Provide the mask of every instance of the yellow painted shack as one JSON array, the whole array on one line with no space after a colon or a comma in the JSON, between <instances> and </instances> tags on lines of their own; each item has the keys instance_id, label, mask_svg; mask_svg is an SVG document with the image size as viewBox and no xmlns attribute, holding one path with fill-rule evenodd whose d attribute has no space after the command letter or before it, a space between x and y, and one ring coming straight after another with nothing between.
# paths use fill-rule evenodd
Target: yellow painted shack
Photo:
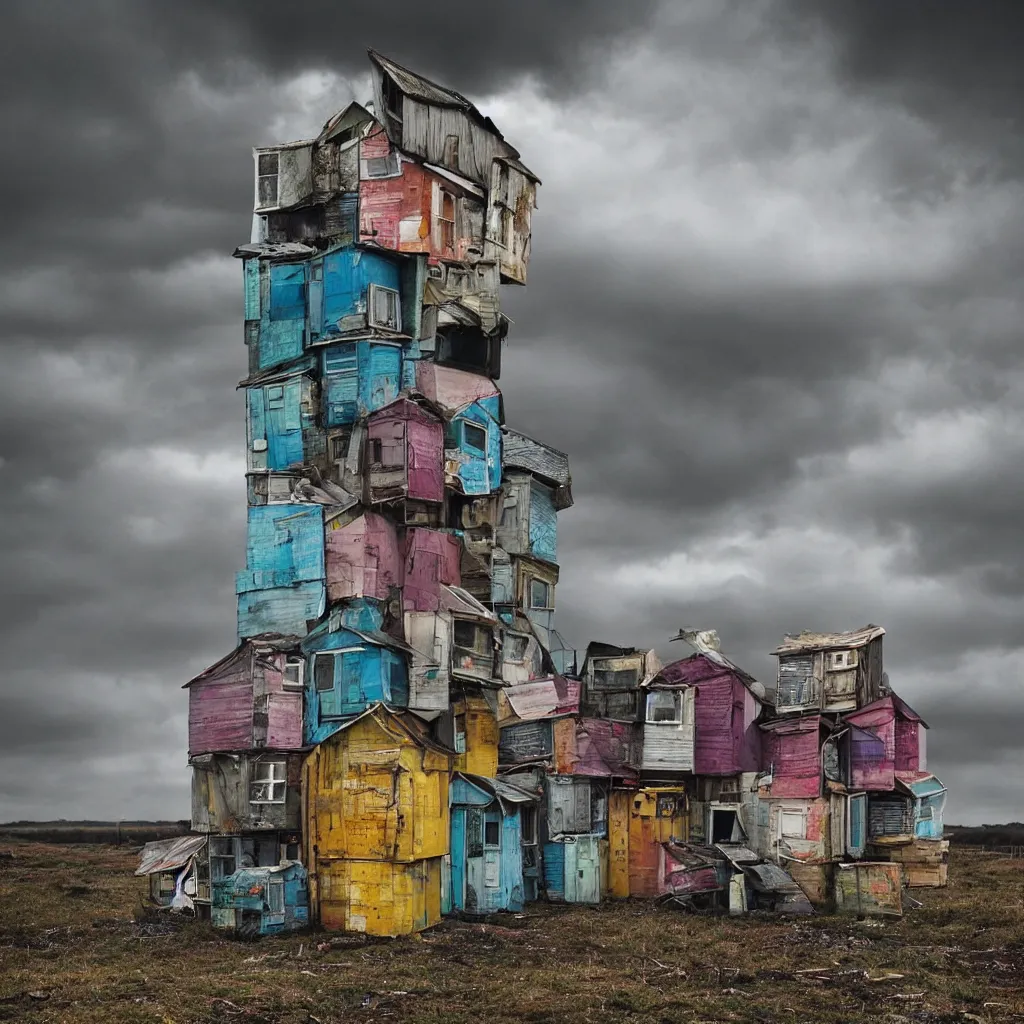
<instances>
[{"instance_id":1,"label":"yellow painted shack","mask_svg":"<svg viewBox=\"0 0 1024 1024\"><path fill-rule=\"evenodd\" d=\"M325 928L390 936L419 931L440 921L442 858L449 853L449 778L455 753L431 738L427 723L412 713L376 704L323 741L308 755L303 768L303 806L305 826L305 862L309 869L311 916Z\"/></svg>"},{"instance_id":2,"label":"yellow painted shack","mask_svg":"<svg viewBox=\"0 0 1024 1024\"><path fill-rule=\"evenodd\" d=\"M663 844L671 840L686 842L689 838L689 807L685 786L644 787L636 790L616 789L611 792L609 802L609 845L608 890L613 897L655 897L662 893L665 873Z\"/></svg>"},{"instance_id":3,"label":"yellow painted shack","mask_svg":"<svg viewBox=\"0 0 1024 1024\"><path fill-rule=\"evenodd\" d=\"M455 767L458 771L490 778L497 776L498 762L498 748L500 732L496 715L485 698L468 694L453 702L455 748L457 753Z\"/></svg>"}]
</instances>

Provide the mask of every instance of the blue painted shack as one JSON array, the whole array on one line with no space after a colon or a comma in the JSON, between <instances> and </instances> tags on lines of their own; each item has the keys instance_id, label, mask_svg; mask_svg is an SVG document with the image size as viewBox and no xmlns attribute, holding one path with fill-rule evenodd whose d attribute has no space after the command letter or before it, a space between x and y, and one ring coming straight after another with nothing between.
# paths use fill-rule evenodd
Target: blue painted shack
<instances>
[{"instance_id":1,"label":"blue painted shack","mask_svg":"<svg viewBox=\"0 0 1024 1024\"><path fill-rule=\"evenodd\" d=\"M391 707L406 708L409 702L409 660L412 650L401 641L376 629L360 629L342 624L342 612L337 612L311 632L300 646L309 661L304 712L304 743L309 746L318 744L338 730L346 720L363 712L375 703L382 702Z\"/></svg>"},{"instance_id":2,"label":"blue painted shack","mask_svg":"<svg viewBox=\"0 0 1024 1024\"><path fill-rule=\"evenodd\" d=\"M246 569L236 575L239 640L265 633L305 634L311 624L323 614L326 605L323 506L297 503L251 506L248 510L247 548Z\"/></svg>"},{"instance_id":3,"label":"blue painted shack","mask_svg":"<svg viewBox=\"0 0 1024 1024\"><path fill-rule=\"evenodd\" d=\"M311 343L364 336L371 331L386 335L407 336L412 332L402 330L407 325L412 328L418 305L409 293L413 283L407 268L411 261L396 255L359 247L347 247L328 252L321 258L312 260L310 266L309 308L310 321L309 330Z\"/></svg>"},{"instance_id":4,"label":"blue painted shack","mask_svg":"<svg viewBox=\"0 0 1024 1024\"><path fill-rule=\"evenodd\" d=\"M450 787L451 827L451 883L448 888L449 906L443 910L485 915L500 910L519 911L524 905L524 871L523 867L524 815L535 815L537 797L501 780L456 771Z\"/></svg>"},{"instance_id":5,"label":"blue painted shack","mask_svg":"<svg viewBox=\"0 0 1024 1024\"><path fill-rule=\"evenodd\" d=\"M324 434L317 424L316 387L310 367L302 367L285 372L260 375L246 382L247 442L247 469L251 474L263 471L278 472L300 468L324 453Z\"/></svg>"},{"instance_id":6,"label":"blue painted shack","mask_svg":"<svg viewBox=\"0 0 1024 1024\"><path fill-rule=\"evenodd\" d=\"M462 408L448 422L445 440L445 456L446 484L465 495L483 495L499 488L501 479L500 397L490 395Z\"/></svg>"},{"instance_id":7,"label":"blue painted shack","mask_svg":"<svg viewBox=\"0 0 1024 1024\"><path fill-rule=\"evenodd\" d=\"M943 814L945 801L946 789L939 779L933 775L929 775L908 783L908 787L914 798L914 833L918 839L942 839L944 832Z\"/></svg>"},{"instance_id":8,"label":"blue painted shack","mask_svg":"<svg viewBox=\"0 0 1024 1024\"><path fill-rule=\"evenodd\" d=\"M298 243L285 243L278 245L265 243L245 245L236 250L236 255L244 258L243 271L246 327L245 338L249 351L249 372L257 372L286 364L302 355L306 339L308 263L304 258L316 252L314 248Z\"/></svg>"},{"instance_id":9,"label":"blue painted shack","mask_svg":"<svg viewBox=\"0 0 1024 1024\"><path fill-rule=\"evenodd\" d=\"M397 342L366 339L328 344L322 351L323 408L324 422L327 427L336 427L353 423L358 419L391 403L397 398L401 386L402 348Z\"/></svg>"},{"instance_id":10,"label":"blue painted shack","mask_svg":"<svg viewBox=\"0 0 1024 1024\"><path fill-rule=\"evenodd\" d=\"M309 901L306 869L295 861L268 867L244 868L212 882L211 921L214 927L248 938L297 930L309 924Z\"/></svg>"}]
</instances>

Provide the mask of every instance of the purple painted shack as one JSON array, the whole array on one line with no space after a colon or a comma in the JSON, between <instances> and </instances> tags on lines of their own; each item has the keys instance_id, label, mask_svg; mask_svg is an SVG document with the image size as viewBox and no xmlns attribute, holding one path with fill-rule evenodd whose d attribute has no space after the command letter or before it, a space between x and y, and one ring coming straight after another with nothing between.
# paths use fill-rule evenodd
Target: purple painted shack
<instances>
[{"instance_id":1,"label":"purple painted shack","mask_svg":"<svg viewBox=\"0 0 1024 1024\"><path fill-rule=\"evenodd\" d=\"M402 586L402 561L395 525L377 513L367 512L341 526L338 520L326 524L325 551L328 599L333 602L363 597L383 601L388 599L393 589Z\"/></svg>"},{"instance_id":2,"label":"purple painted shack","mask_svg":"<svg viewBox=\"0 0 1024 1024\"><path fill-rule=\"evenodd\" d=\"M764 768L771 771L770 797L775 798L814 798L822 795L823 779L823 747L831 733L831 725L823 716L815 714L796 718L780 718L761 724Z\"/></svg>"},{"instance_id":3,"label":"purple painted shack","mask_svg":"<svg viewBox=\"0 0 1024 1024\"><path fill-rule=\"evenodd\" d=\"M554 721L553 732L554 754L554 769L557 774L565 775L614 778L629 782L637 782L642 738L639 725L632 723L572 716Z\"/></svg>"},{"instance_id":4,"label":"purple painted shack","mask_svg":"<svg viewBox=\"0 0 1024 1024\"><path fill-rule=\"evenodd\" d=\"M271 750L299 750L302 746L302 706L305 662L298 649L300 637L262 634L244 641L230 654L185 684L189 692L189 754L220 752Z\"/></svg>"},{"instance_id":5,"label":"purple painted shack","mask_svg":"<svg viewBox=\"0 0 1024 1024\"><path fill-rule=\"evenodd\" d=\"M759 770L761 766L761 735L756 723L761 711L764 691L760 684L718 651L708 650L666 665L650 684L672 687L683 685L694 687L694 773L698 775L727 776Z\"/></svg>"},{"instance_id":6,"label":"purple painted shack","mask_svg":"<svg viewBox=\"0 0 1024 1024\"><path fill-rule=\"evenodd\" d=\"M444 497L444 427L441 418L423 403L402 397L369 416L367 422L366 460L368 501L375 504L403 498L418 501L441 503Z\"/></svg>"},{"instance_id":7,"label":"purple painted shack","mask_svg":"<svg viewBox=\"0 0 1024 1024\"><path fill-rule=\"evenodd\" d=\"M853 790L890 791L895 788L897 778L908 780L926 772L925 733L927 725L903 700L892 694L844 716L842 720L851 727L849 743L850 782Z\"/></svg>"},{"instance_id":8,"label":"purple painted shack","mask_svg":"<svg viewBox=\"0 0 1024 1024\"><path fill-rule=\"evenodd\" d=\"M409 528L406 533L402 546L404 565L403 605L405 611L437 611L441 606L442 586L461 587L460 563L462 555L462 545L455 535L422 528Z\"/></svg>"}]
</instances>

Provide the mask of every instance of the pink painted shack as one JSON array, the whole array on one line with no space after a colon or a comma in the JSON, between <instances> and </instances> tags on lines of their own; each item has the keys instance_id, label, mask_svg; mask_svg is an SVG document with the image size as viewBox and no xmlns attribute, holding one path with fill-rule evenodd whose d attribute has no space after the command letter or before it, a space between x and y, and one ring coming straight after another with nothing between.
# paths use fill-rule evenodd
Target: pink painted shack
<instances>
[{"instance_id":1,"label":"pink painted shack","mask_svg":"<svg viewBox=\"0 0 1024 1024\"><path fill-rule=\"evenodd\" d=\"M853 790L888 791L895 789L897 779L904 782L916 781L926 775L926 723L898 696L891 694L843 717L843 721L850 726L849 748L850 782Z\"/></svg>"},{"instance_id":2,"label":"pink painted shack","mask_svg":"<svg viewBox=\"0 0 1024 1024\"><path fill-rule=\"evenodd\" d=\"M184 685L189 691L189 754L270 750L286 751L302 749L302 706L305 662L298 650L299 637L276 634L261 634L243 642L231 653Z\"/></svg>"},{"instance_id":3,"label":"pink painted shack","mask_svg":"<svg viewBox=\"0 0 1024 1024\"><path fill-rule=\"evenodd\" d=\"M460 565L462 556L462 544L454 534L419 528L409 528L401 545L404 568L403 607L407 611L434 612L441 608L443 586L461 587Z\"/></svg>"},{"instance_id":4,"label":"pink painted shack","mask_svg":"<svg viewBox=\"0 0 1024 1024\"><path fill-rule=\"evenodd\" d=\"M429 400L437 405L446 416L454 415L468 406L483 399L497 399L500 406L501 396L499 390L491 379L473 373L421 359L416 365L416 387Z\"/></svg>"},{"instance_id":5,"label":"pink painted shack","mask_svg":"<svg viewBox=\"0 0 1024 1024\"><path fill-rule=\"evenodd\" d=\"M554 769L557 774L564 775L614 778L629 782L637 782L642 738L639 725L631 723L574 716L559 719L553 724Z\"/></svg>"},{"instance_id":6,"label":"pink painted shack","mask_svg":"<svg viewBox=\"0 0 1024 1024\"><path fill-rule=\"evenodd\" d=\"M707 650L664 666L652 682L652 686L689 686L695 688L694 707L694 774L709 776L726 776L761 770L761 733L756 724L762 708L764 692L759 683L718 651Z\"/></svg>"},{"instance_id":7,"label":"pink painted shack","mask_svg":"<svg viewBox=\"0 0 1024 1024\"><path fill-rule=\"evenodd\" d=\"M403 396L369 416L367 420L366 484L368 503L377 504L403 498L422 502L441 503L444 497L444 428L441 419L431 410L420 403Z\"/></svg>"},{"instance_id":8,"label":"pink painted shack","mask_svg":"<svg viewBox=\"0 0 1024 1024\"><path fill-rule=\"evenodd\" d=\"M761 723L763 759L764 767L771 781L770 790L767 795L773 798L816 798L823 793L823 749L831 734L831 723L820 715L810 715L797 718L783 718Z\"/></svg>"},{"instance_id":9,"label":"pink painted shack","mask_svg":"<svg viewBox=\"0 0 1024 1024\"><path fill-rule=\"evenodd\" d=\"M355 519L342 525L340 520L326 523L325 552L328 597L331 603L356 598L367 598L383 601L388 600L393 589L402 586L402 558L395 526L392 522L373 512L366 512Z\"/></svg>"}]
</instances>

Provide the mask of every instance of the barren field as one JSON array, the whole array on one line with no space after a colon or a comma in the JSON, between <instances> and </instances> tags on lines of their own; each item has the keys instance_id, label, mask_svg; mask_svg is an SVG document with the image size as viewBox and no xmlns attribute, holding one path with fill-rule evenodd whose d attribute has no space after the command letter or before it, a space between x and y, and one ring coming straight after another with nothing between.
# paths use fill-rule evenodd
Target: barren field
<instances>
[{"instance_id":1,"label":"barren field","mask_svg":"<svg viewBox=\"0 0 1024 1024\"><path fill-rule=\"evenodd\" d=\"M639 902L609 903L597 908L538 906L484 928L453 921L414 939L363 941L357 937L306 934L251 943L228 940L194 922L178 925L142 912L145 880L132 877L136 857L115 847L14 844L15 861L0 864L0 1020L162 1022L230 1021L239 1024L327 1024L338 1021L499 1022L837 1022L996 1022L1024 1020L1024 861L955 850L949 890L914 892L925 906L881 927L834 918L701 918Z\"/></svg>"}]
</instances>

